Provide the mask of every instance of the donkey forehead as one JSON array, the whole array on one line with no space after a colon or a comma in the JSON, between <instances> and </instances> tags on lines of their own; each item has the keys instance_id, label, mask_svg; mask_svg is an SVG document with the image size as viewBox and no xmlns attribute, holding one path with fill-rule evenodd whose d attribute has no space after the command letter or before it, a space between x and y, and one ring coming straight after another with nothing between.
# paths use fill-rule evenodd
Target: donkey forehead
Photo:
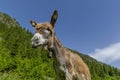
<instances>
[{"instance_id":1,"label":"donkey forehead","mask_svg":"<svg viewBox=\"0 0 120 80\"><path fill-rule=\"evenodd\" d=\"M38 24L34 27L37 28L47 28L52 29L52 25L48 22L44 22L46 23L36 23Z\"/></svg>"}]
</instances>

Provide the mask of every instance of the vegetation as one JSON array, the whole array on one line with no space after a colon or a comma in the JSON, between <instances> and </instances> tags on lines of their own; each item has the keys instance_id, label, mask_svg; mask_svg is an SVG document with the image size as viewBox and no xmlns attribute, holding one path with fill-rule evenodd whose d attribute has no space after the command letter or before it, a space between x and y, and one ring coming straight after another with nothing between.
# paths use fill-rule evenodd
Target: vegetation
<instances>
[{"instance_id":1,"label":"vegetation","mask_svg":"<svg viewBox=\"0 0 120 80\"><path fill-rule=\"evenodd\" d=\"M80 54L80 55L87 64L90 70L92 76L92 80L120 80L120 70L117 69L117 68L109 66L109 65L99 62L92 58L86 55Z\"/></svg>"},{"instance_id":2,"label":"vegetation","mask_svg":"<svg viewBox=\"0 0 120 80\"><path fill-rule=\"evenodd\" d=\"M15 20L6 14L0 13L0 80L56 80L57 78L56 74L53 63L53 59L51 58L52 59L47 58L48 52L48 51L43 50L40 48L36 49L32 49L31 47L30 40L32 36L32 33L27 30L22 28ZM81 54L75 51L73 51L80 55L83 59L88 65L90 69L92 78L92 80L120 80L120 70L118 70L118 69L102 63L97 61L94 59L86 55Z\"/></svg>"}]
</instances>

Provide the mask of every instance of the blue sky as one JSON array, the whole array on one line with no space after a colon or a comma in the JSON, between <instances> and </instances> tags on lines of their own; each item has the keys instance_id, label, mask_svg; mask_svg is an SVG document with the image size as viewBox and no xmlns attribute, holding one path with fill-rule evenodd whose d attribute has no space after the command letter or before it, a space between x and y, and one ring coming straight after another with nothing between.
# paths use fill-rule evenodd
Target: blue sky
<instances>
[{"instance_id":1,"label":"blue sky","mask_svg":"<svg viewBox=\"0 0 120 80\"><path fill-rule=\"evenodd\" d=\"M56 33L60 40L63 44L65 46L78 51L82 53L87 54L97 59L98 60L120 68L119 62L120 62L120 54L119 56L120 50L120 45L118 45L120 41L120 0L73 0L47 0L13 0L1 0L0 3L0 11L6 13L15 18L19 22L22 27L24 27L32 32L34 32L34 30L28 21L32 19L37 21L38 22L43 22L50 21L50 18L54 10L57 9L59 13L59 15L55 28ZM119 58L113 62L109 62L104 59L107 59L113 61L110 59L116 59L116 56L118 56ZM111 53L110 51L109 53L109 49L114 51ZM101 54L100 58L97 57ZM114 49L114 45L116 45L115 47ZM106 50L107 47L107 52ZM117 49L116 47L117 45ZM111 56L112 53L112 57Z\"/></svg>"}]
</instances>

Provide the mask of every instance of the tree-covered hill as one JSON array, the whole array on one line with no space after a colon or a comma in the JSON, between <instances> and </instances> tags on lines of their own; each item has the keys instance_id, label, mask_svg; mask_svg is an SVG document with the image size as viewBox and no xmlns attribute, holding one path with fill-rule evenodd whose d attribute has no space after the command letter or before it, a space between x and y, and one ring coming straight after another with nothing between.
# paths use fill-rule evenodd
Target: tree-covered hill
<instances>
[{"instance_id":1,"label":"tree-covered hill","mask_svg":"<svg viewBox=\"0 0 120 80\"><path fill-rule=\"evenodd\" d=\"M57 73L54 68L53 61L53 59L47 58L48 53L49 52L41 49L43 48L33 49L32 49L30 41L32 36L32 33L27 30L22 28L16 20L12 18L8 15L4 13L0 13L0 80L56 80L56 73ZM118 70L118 69L102 63L97 61L94 59L86 55L81 54L75 51L78 55L79 54L88 65L90 69L92 78L92 80L120 80L120 70Z\"/></svg>"}]
</instances>

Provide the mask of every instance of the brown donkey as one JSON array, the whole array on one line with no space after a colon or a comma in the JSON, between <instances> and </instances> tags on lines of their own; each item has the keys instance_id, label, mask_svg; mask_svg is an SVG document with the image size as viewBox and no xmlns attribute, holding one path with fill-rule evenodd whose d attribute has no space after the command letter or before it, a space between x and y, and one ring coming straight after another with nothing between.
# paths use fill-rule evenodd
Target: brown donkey
<instances>
[{"instance_id":1,"label":"brown donkey","mask_svg":"<svg viewBox=\"0 0 120 80\"><path fill-rule=\"evenodd\" d=\"M44 46L44 47L46 46L50 53L49 57L52 57L53 54L54 62L55 60L54 66L58 76L57 80L91 80L91 76L89 70L89 69L85 63L83 61L80 56L75 53L72 52L68 49L64 47L56 36L54 30L54 26L58 16L58 14L57 10L55 10L51 18L51 21L50 22L40 23L36 23L35 21L31 20L30 22L32 25L36 30L36 32L31 40L32 42L32 47L35 48L39 46Z\"/></svg>"}]
</instances>

